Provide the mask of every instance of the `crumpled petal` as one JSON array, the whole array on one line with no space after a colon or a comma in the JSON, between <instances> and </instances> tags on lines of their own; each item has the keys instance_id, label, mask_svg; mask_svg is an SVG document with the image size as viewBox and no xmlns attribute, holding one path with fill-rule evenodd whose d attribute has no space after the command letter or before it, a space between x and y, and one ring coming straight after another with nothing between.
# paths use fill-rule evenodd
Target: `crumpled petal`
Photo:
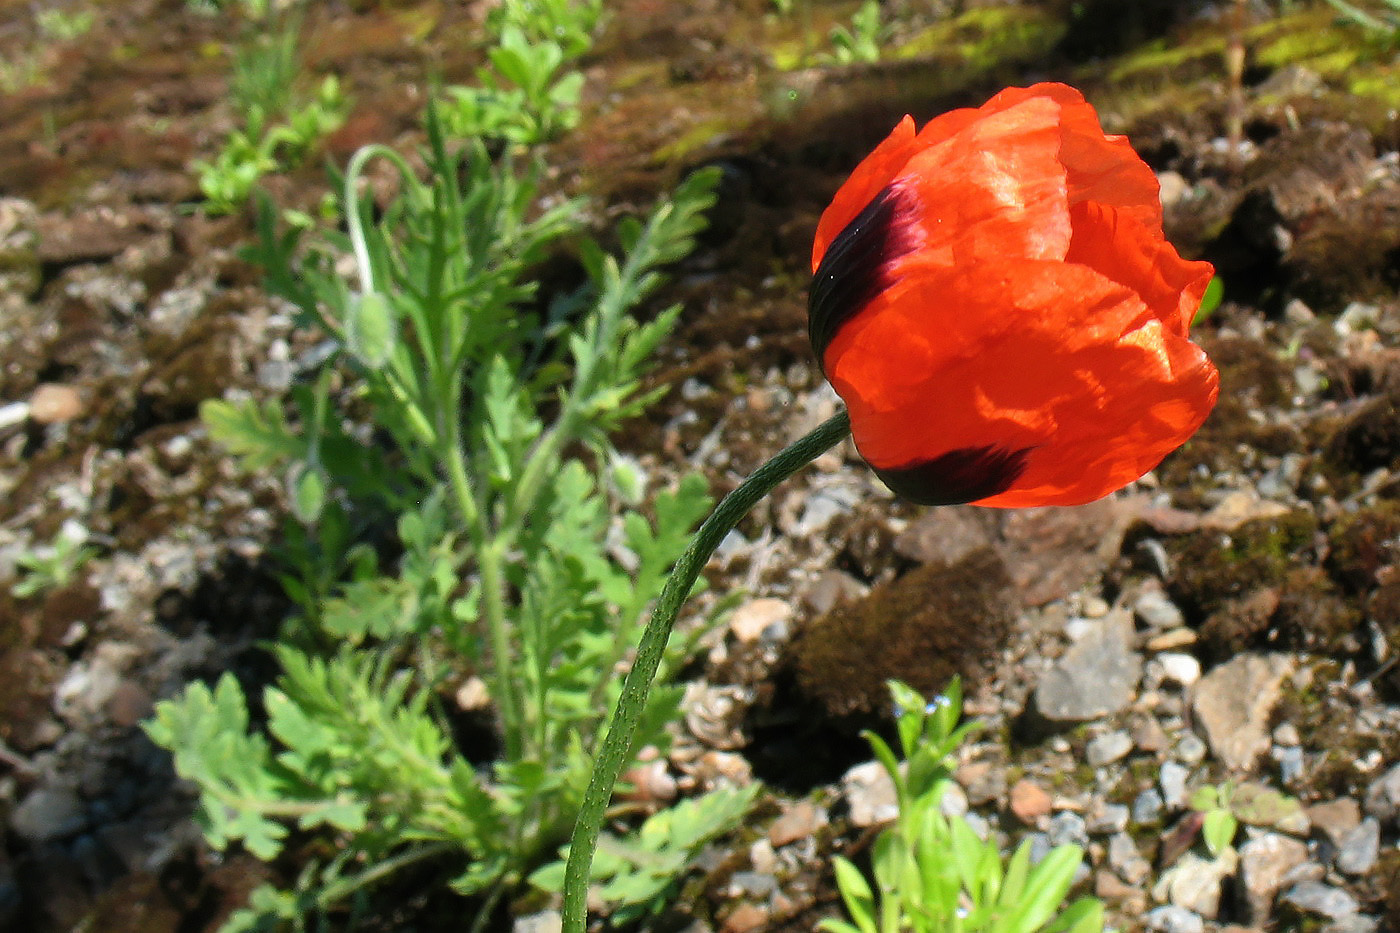
<instances>
[{"instance_id":1,"label":"crumpled petal","mask_svg":"<svg viewBox=\"0 0 1400 933\"><path fill-rule=\"evenodd\" d=\"M817 274L810 328L823 369L848 406L857 449L896 493L930 504L966 502L999 507L1078 504L1099 498L1141 477L1194 433L1210 412L1218 394L1218 373L1186 333L1213 271L1208 263L1183 261L1163 236L1156 178L1122 137L1105 135L1083 96L1062 84L1003 91L982 107L945 113L916 134L909 118L857 168L822 218L812 256Z\"/></svg>"}]
</instances>

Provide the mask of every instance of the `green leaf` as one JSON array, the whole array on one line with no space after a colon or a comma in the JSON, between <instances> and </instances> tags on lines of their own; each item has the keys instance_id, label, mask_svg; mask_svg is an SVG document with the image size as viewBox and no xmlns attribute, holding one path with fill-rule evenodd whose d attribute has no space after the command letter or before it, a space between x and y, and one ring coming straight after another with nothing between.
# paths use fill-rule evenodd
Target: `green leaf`
<instances>
[{"instance_id":1,"label":"green leaf","mask_svg":"<svg viewBox=\"0 0 1400 933\"><path fill-rule=\"evenodd\" d=\"M248 471L265 470L285 460L303 458L306 444L287 428L279 402L270 399L259 403L252 399L233 401L207 399L199 405L199 413L212 438L240 458L242 468Z\"/></svg>"}]
</instances>

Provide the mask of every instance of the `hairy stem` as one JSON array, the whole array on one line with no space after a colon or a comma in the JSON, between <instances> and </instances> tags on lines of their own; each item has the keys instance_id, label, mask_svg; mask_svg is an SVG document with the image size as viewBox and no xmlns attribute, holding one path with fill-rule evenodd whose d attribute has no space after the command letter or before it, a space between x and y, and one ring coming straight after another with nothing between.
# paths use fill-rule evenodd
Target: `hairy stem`
<instances>
[{"instance_id":1,"label":"hairy stem","mask_svg":"<svg viewBox=\"0 0 1400 933\"><path fill-rule=\"evenodd\" d=\"M673 569L638 645L635 661L627 674L613 718L596 753L594 769L579 812L566 865L563 914L563 933L584 933L588 877L607 803L624 764L629 758L633 736L678 613L708 559L727 533L772 489L846 437L849 432L849 417L844 410L772 458L715 506Z\"/></svg>"}]
</instances>

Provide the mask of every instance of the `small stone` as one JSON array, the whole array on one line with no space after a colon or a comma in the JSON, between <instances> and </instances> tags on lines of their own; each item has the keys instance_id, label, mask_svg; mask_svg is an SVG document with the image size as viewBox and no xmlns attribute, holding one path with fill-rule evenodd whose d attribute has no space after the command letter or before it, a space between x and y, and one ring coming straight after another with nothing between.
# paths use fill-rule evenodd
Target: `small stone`
<instances>
[{"instance_id":1,"label":"small stone","mask_svg":"<svg viewBox=\"0 0 1400 933\"><path fill-rule=\"evenodd\" d=\"M1097 736L1088 743L1086 749L1086 758L1091 767L1097 768L1125 758L1133 748L1132 739L1126 731L1116 731Z\"/></svg>"},{"instance_id":2,"label":"small stone","mask_svg":"<svg viewBox=\"0 0 1400 933\"><path fill-rule=\"evenodd\" d=\"M1131 650L1132 629L1131 620L1121 613L1111 613L1070 647L1038 684L1034 693L1035 711L1052 722L1067 723L1082 722L1114 714L1127 707L1134 698L1142 671L1142 656Z\"/></svg>"},{"instance_id":3,"label":"small stone","mask_svg":"<svg viewBox=\"0 0 1400 933\"><path fill-rule=\"evenodd\" d=\"M23 839L35 843L41 843L71 836L81 831L87 823L81 801L72 788L59 785L39 787L29 793L10 814L10 824L15 833Z\"/></svg>"},{"instance_id":4,"label":"small stone","mask_svg":"<svg viewBox=\"0 0 1400 933\"><path fill-rule=\"evenodd\" d=\"M824 615L837 605L856 601L869 593L869 587L850 574L837 569L829 569L822 572L812 584L804 590L801 597L804 604L818 616Z\"/></svg>"},{"instance_id":5,"label":"small stone","mask_svg":"<svg viewBox=\"0 0 1400 933\"><path fill-rule=\"evenodd\" d=\"M1165 750L1170 745L1170 739L1155 716L1148 714L1140 716L1134 720L1131 729L1132 736L1135 747L1142 752L1155 753Z\"/></svg>"},{"instance_id":6,"label":"small stone","mask_svg":"<svg viewBox=\"0 0 1400 933\"><path fill-rule=\"evenodd\" d=\"M1185 627L1172 629L1150 638L1146 644L1146 649L1151 652L1165 652L1194 645L1199 640L1199 636L1195 630Z\"/></svg>"},{"instance_id":7,"label":"small stone","mask_svg":"<svg viewBox=\"0 0 1400 933\"><path fill-rule=\"evenodd\" d=\"M517 918L512 926L513 933L562 933L562 916L558 911L547 910L539 913Z\"/></svg>"},{"instance_id":8,"label":"small stone","mask_svg":"<svg viewBox=\"0 0 1400 933\"><path fill-rule=\"evenodd\" d=\"M1201 664L1193 655L1177 652L1165 652L1156 656L1156 661L1161 665L1164 679L1169 682L1175 683L1185 687L1189 687L1198 681L1201 675Z\"/></svg>"},{"instance_id":9,"label":"small stone","mask_svg":"<svg viewBox=\"0 0 1400 933\"><path fill-rule=\"evenodd\" d=\"M893 547L898 555L918 564L934 564L950 568L982 548L991 546L993 542L981 516L972 508L948 507L928 510L912 521L894 538Z\"/></svg>"},{"instance_id":10,"label":"small stone","mask_svg":"<svg viewBox=\"0 0 1400 933\"><path fill-rule=\"evenodd\" d=\"M1366 813L1382 821L1392 821L1400 810L1400 764L1396 764L1370 785L1365 798L1364 805Z\"/></svg>"},{"instance_id":11,"label":"small stone","mask_svg":"<svg viewBox=\"0 0 1400 933\"><path fill-rule=\"evenodd\" d=\"M1155 789L1147 789L1137 795L1132 805L1132 821L1138 825L1155 824L1161 820L1164 808L1164 801L1162 795Z\"/></svg>"},{"instance_id":12,"label":"small stone","mask_svg":"<svg viewBox=\"0 0 1400 933\"><path fill-rule=\"evenodd\" d=\"M29 416L36 423L45 425L69 422L81 416L85 407L80 394L76 388L70 385L58 383L43 383L36 387L29 401Z\"/></svg>"},{"instance_id":13,"label":"small stone","mask_svg":"<svg viewBox=\"0 0 1400 933\"><path fill-rule=\"evenodd\" d=\"M1202 918L1191 911L1174 905L1168 905L1152 909L1143 919L1148 929L1160 933L1204 933L1205 926Z\"/></svg>"},{"instance_id":14,"label":"small stone","mask_svg":"<svg viewBox=\"0 0 1400 933\"><path fill-rule=\"evenodd\" d=\"M1107 856L1109 866L1121 877L1130 884L1141 885L1151 874L1152 868L1147 859L1143 857L1135 842L1127 833L1121 832L1110 837Z\"/></svg>"},{"instance_id":15,"label":"small stone","mask_svg":"<svg viewBox=\"0 0 1400 933\"><path fill-rule=\"evenodd\" d=\"M1217 858L1204 858L1193 852L1187 852L1162 874L1153 888L1153 897L1159 901L1167 901L1176 906L1185 908L1207 919L1214 919L1219 913L1222 886L1226 878L1234 874L1239 859L1235 850L1227 848Z\"/></svg>"},{"instance_id":16,"label":"small stone","mask_svg":"<svg viewBox=\"0 0 1400 933\"><path fill-rule=\"evenodd\" d=\"M1355 800L1349 797L1343 797L1309 806L1306 811L1312 826L1321 831L1334 846L1340 847L1344 838L1361 823L1361 808Z\"/></svg>"},{"instance_id":17,"label":"small stone","mask_svg":"<svg viewBox=\"0 0 1400 933\"><path fill-rule=\"evenodd\" d=\"M1032 779L1022 778L1011 787L1009 805L1012 812L1021 823L1028 826L1034 826L1051 812L1053 802L1050 794Z\"/></svg>"},{"instance_id":18,"label":"small stone","mask_svg":"<svg viewBox=\"0 0 1400 933\"><path fill-rule=\"evenodd\" d=\"M1187 782L1190 772L1185 766L1173 761L1169 761L1163 764L1159 774L1159 784L1163 801L1167 807L1176 810L1185 807L1188 801Z\"/></svg>"},{"instance_id":19,"label":"small stone","mask_svg":"<svg viewBox=\"0 0 1400 933\"><path fill-rule=\"evenodd\" d=\"M959 766L954 775L955 779L964 790L969 804L973 806L981 806L1003 798L1007 790L1005 769L995 766L989 761L972 761Z\"/></svg>"},{"instance_id":20,"label":"small stone","mask_svg":"<svg viewBox=\"0 0 1400 933\"><path fill-rule=\"evenodd\" d=\"M1298 746L1301 742L1301 738L1297 728L1291 723L1282 723L1274 728L1272 736L1275 743L1281 746Z\"/></svg>"},{"instance_id":21,"label":"small stone","mask_svg":"<svg viewBox=\"0 0 1400 933\"><path fill-rule=\"evenodd\" d=\"M746 602L737 608L730 617L729 628L739 642L749 644L762 640L772 643L779 643L786 640L793 611L786 601L773 598L758 598Z\"/></svg>"},{"instance_id":22,"label":"small stone","mask_svg":"<svg viewBox=\"0 0 1400 933\"><path fill-rule=\"evenodd\" d=\"M769 827L768 840L776 848L810 837L817 829L827 824L827 815L824 809L807 800L802 800L792 806Z\"/></svg>"},{"instance_id":23,"label":"small stone","mask_svg":"<svg viewBox=\"0 0 1400 933\"><path fill-rule=\"evenodd\" d=\"M1307 846L1301 841L1276 833L1263 833L1240 846L1240 871L1244 898L1248 907L1250 922L1262 925L1270 919L1275 898L1289 871L1306 861L1308 856Z\"/></svg>"},{"instance_id":24,"label":"small stone","mask_svg":"<svg viewBox=\"0 0 1400 933\"><path fill-rule=\"evenodd\" d=\"M1290 783L1301 777L1304 765L1304 754L1302 748L1298 746L1290 746L1286 747L1276 746L1271 751L1272 756L1278 764L1281 781L1286 784Z\"/></svg>"},{"instance_id":25,"label":"small stone","mask_svg":"<svg viewBox=\"0 0 1400 933\"><path fill-rule=\"evenodd\" d=\"M742 903L726 919L722 927L722 933L751 933L765 928L769 921L769 912L751 903Z\"/></svg>"},{"instance_id":26,"label":"small stone","mask_svg":"<svg viewBox=\"0 0 1400 933\"><path fill-rule=\"evenodd\" d=\"M123 678L116 686L107 700L105 710L108 719L119 728L130 728L149 716L153 710L153 701L151 695L139 684L129 679Z\"/></svg>"},{"instance_id":27,"label":"small stone","mask_svg":"<svg viewBox=\"0 0 1400 933\"><path fill-rule=\"evenodd\" d=\"M1188 764L1198 764L1205 758L1207 751L1205 744L1195 733L1189 731L1184 733L1173 750L1173 756L1178 760Z\"/></svg>"},{"instance_id":28,"label":"small stone","mask_svg":"<svg viewBox=\"0 0 1400 933\"><path fill-rule=\"evenodd\" d=\"M1134 614L1143 627L1155 632L1163 632L1181 627L1185 624L1183 613L1169 597L1159 589L1149 589L1141 594L1133 603L1132 607Z\"/></svg>"},{"instance_id":29,"label":"small stone","mask_svg":"<svg viewBox=\"0 0 1400 933\"><path fill-rule=\"evenodd\" d=\"M1230 771L1243 772L1252 768L1257 758L1269 749L1268 720L1281 695L1282 679L1292 670L1292 664L1286 655L1241 654L1216 667L1196 684L1192 693L1192 709L1217 759Z\"/></svg>"},{"instance_id":30,"label":"small stone","mask_svg":"<svg viewBox=\"0 0 1400 933\"><path fill-rule=\"evenodd\" d=\"M1296 885L1283 895L1282 900L1305 912L1335 920L1340 920L1358 912L1359 906L1356 900L1344 890L1330 886L1320 882L1308 881Z\"/></svg>"},{"instance_id":31,"label":"small stone","mask_svg":"<svg viewBox=\"0 0 1400 933\"><path fill-rule=\"evenodd\" d=\"M1101 799L1095 799L1091 805L1085 821L1087 830L1092 835L1105 835L1121 833L1128 827L1130 812L1126 805L1109 803Z\"/></svg>"},{"instance_id":32,"label":"small stone","mask_svg":"<svg viewBox=\"0 0 1400 933\"><path fill-rule=\"evenodd\" d=\"M1089 841L1085 820L1076 813L1066 811L1056 814L1050 821L1047 833L1050 843L1055 847L1066 845L1076 845L1082 848L1087 848Z\"/></svg>"},{"instance_id":33,"label":"small stone","mask_svg":"<svg viewBox=\"0 0 1400 933\"><path fill-rule=\"evenodd\" d=\"M1379 822L1373 817L1368 817L1342 837L1339 844L1335 862L1338 869L1345 874L1359 876L1367 874L1376 865L1379 855Z\"/></svg>"},{"instance_id":34,"label":"small stone","mask_svg":"<svg viewBox=\"0 0 1400 933\"><path fill-rule=\"evenodd\" d=\"M898 816L898 805L895 785L882 765L875 760L851 767L842 778L843 795L848 803L850 822L859 828L884 824L892 821Z\"/></svg>"}]
</instances>

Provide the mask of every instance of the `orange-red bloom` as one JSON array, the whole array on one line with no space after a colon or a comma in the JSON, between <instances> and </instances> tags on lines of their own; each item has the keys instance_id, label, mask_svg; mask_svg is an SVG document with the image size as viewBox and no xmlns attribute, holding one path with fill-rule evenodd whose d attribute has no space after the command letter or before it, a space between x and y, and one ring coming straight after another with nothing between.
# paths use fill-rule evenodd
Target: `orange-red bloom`
<instances>
[{"instance_id":1,"label":"orange-red bloom","mask_svg":"<svg viewBox=\"0 0 1400 933\"><path fill-rule=\"evenodd\" d=\"M1215 405L1218 374L1201 349L1188 340L1188 327L1214 271L1208 263L1184 261L1164 237L1157 179L1123 137L1105 135L1091 106L1070 86L1042 84L1003 91L980 108L947 112L917 132L909 116L860 164L823 214L815 237L809 328L823 370L848 406L856 447L892 490L919 503L1011 507L1079 504L1097 499L1141 477L1195 432Z\"/></svg>"}]
</instances>

